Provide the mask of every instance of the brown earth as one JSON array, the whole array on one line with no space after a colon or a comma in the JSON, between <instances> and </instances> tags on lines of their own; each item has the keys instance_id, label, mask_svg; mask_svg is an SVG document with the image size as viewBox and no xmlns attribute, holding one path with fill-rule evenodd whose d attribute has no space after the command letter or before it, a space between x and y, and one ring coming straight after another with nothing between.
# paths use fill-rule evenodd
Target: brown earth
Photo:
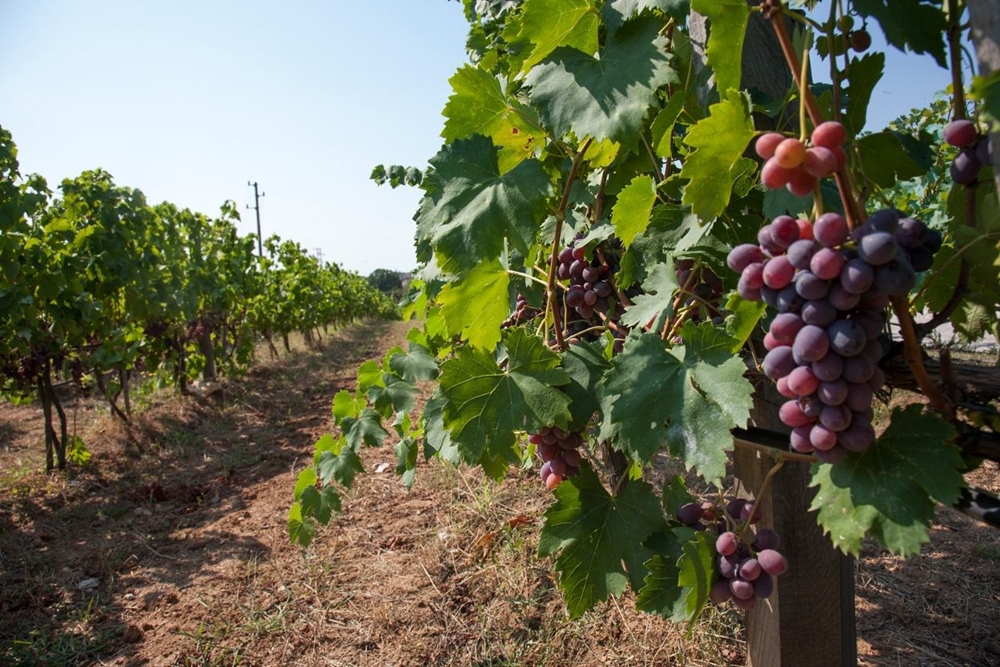
<instances>
[{"instance_id":1,"label":"brown earth","mask_svg":"<svg viewBox=\"0 0 1000 667\"><path fill-rule=\"evenodd\" d=\"M408 493L393 473L392 443L362 453L367 471L344 500L343 511L306 551L288 543L285 522L296 474L310 461L313 441L331 427L330 400L339 389L352 389L357 365L402 342L409 325L399 323L359 325L277 361L260 363L244 378L228 381L222 396L203 400L153 393L128 429L110 418L100 404L82 398L70 403L71 416L94 459L64 475L44 475L40 408L0 405L0 663L33 665L475 665L743 665L746 657L739 614L711 609L689 635L659 618L635 612L629 597L611 601L576 620L567 621L549 562L535 556L541 514L551 500L533 472L516 472L498 486L475 472L422 461L414 488ZM904 562L868 545L857 566L858 636L862 665L1000 665L1000 534L948 508L940 508L932 542L922 555ZM996 465L975 472L973 483L1000 491Z\"/></svg>"}]
</instances>

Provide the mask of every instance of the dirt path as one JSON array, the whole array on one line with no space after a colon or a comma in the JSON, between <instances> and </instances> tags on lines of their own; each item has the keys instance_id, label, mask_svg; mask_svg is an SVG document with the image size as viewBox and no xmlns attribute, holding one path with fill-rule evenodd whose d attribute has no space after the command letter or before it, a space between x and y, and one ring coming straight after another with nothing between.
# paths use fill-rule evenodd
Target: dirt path
<instances>
[{"instance_id":1,"label":"dirt path","mask_svg":"<svg viewBox=\"0 0 1000 667\"><path fill-rule=\"evenodd\" d=\"M0 663L35 665L473 665L479 667L507 665L742 665L745 661L739 615L712 610L687 639L678 627L632 610L632 599L613 600L575 622L566 621L548 562L535 557L540 516L550 500L532 471L513 475L500 486L484 481L478 473L421 462L413 491L407 492L395 476L392 443L362 452L366 470L344 502L343 511L306 552L288 544L285 522L295 477L309 459L315 439L331 427L330 400L339 389L352 389L358 363L403 342L408 326L401 322L355 327L325 341L321 350L302 350L229 383L220 403L156 395L135 420L132 445L124 429L85 401L76 407L77 423L95 457L89 466L65 477L41 475L39 409L0 405L0 650ZM872 550L858 564L859 634L863 665L999 665L1000 538L949 509L941 509L933 549L906 563ZM982 473L996 481L996 467Z\"/></svg>"}]
</instances>

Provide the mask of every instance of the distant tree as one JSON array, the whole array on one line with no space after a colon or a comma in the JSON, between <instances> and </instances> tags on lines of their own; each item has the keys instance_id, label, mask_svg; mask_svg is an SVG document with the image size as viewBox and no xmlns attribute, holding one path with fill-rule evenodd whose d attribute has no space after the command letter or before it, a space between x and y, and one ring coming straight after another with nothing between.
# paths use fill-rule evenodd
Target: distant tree
<instances>
[{"instance_id":1,"label":"distant tree","mask_svg":"<svg viewBox=\"0 0 1000 667\"><path fill-rule=\"evenodd\" d=\"M367 278L370 285L388 295L398 298L401 296L402 288L402 280L399 273L395 271L380 268L373 271Z\"/></svg>"}]
</instances>

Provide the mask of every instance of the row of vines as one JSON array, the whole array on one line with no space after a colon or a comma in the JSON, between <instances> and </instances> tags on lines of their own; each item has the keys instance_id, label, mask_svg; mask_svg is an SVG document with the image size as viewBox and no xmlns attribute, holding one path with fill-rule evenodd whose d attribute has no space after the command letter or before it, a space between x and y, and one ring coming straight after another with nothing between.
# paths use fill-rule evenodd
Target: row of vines
<instances>
[{"instance_id":1,"label":"row of vines","mask_svg":"<svg viewBox=\"0 0 1000 667\"><path fill-rule=\"evenodd\" d=\"M160 385L173 385L184 391L199 374L207 380L246 369L252 361L257 341L264 340L276 356L276 340L288 347L288 334L298 331L313 341L324 331L359 318L394 316L396 306L363 278L332 264L323 265L296 243L273 236L265 242L265 256L257 257L255 236L239 234L236 204L227 201L216 219L167 203L151 206L139 190L117 185L109 174L97 169L63 181L57 198L40 176L21 176L11 133L0 128L0 369L0 394L13 398L38 397L45 412L47 467L63 469L83 445L68 429L59 386L71 384L103 394L115 414L126 421L131 411L129 388L137 374Z\"/></svg>"},{"instance_id":2,"label":"row of vines","mask_svg":"<svg viewBox=\"0 0 1000 667\"><path fill-rule=\"evenodd\" d=\"M359 448L379 445L394 431L398 472L409 485L421 456L479 467L497 481L516 468L535 468L555 497L541 530L540 555L552 557L571 616L632 588L640 609L681 621L696 619L709 599L747 609L773 592L778 574L810 563L786 561L773 530L753 524L772 475L788 461L809 463L815 495L811 511L836 548L856 555L868 534L896 554L915 554L927 540L936 504L958 501L966 472L997 454L997 391L970 386L948 361L928 358L921 341L946 322L967 342L997 330L1000 301L1000 218L988 133L996 128L1000 74L969 76L970 24L963 0L847 0L786 6L775 0L753 6L742 0L465 0L470 61L453 75L441 147L426 170L378 167L373 179L421 187L425 195L415 216L417 255L424 267L411 304L425 325L410 334L409 346L361 367L356 391L337 394L332 408L340 431L316 443L315 465L300 473L289 523L292 539L307 545L361 471ZM950 96L946 107L885 129L868 127L866 118L885 65L885 54L871 50L871 31L880 29L894 49L930 55ZM733 446L752 448L775 462L752 503L725 499L723 481L731 474ZM695 499L680 478L655 485L654 465L663 455L677 459L719 492ZM922 393L873 427L874 412L898 386ZM411 415L418 382L435 388L418 417ZM753 408L757 425L779 433L767 440L746 430ZM821 69L831 83L813 84L811 72Z\"/></svg>"}]
</instances>

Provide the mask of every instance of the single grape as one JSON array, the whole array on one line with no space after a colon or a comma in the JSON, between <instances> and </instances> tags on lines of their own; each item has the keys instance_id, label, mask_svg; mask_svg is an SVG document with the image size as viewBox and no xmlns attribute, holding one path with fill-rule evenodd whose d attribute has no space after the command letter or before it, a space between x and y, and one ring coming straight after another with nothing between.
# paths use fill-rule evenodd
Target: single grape
<instances>
[{"instance_id":1,"label":"single grape","mask_svg":"<svg viewBox=\"0 0 1000 667\"><path fill-rule=\"evenodd\" d=\"M994 166L992 142L988 136L984 136L975 144L976 156L981 164L992 166Z\"/></svg>"},{"instance_id":2,"label":"single grape","mask_svg":"<svg viewBox=\"0 0 1000 667\"><path fill-rule=\"evenodd\" d=\"M582 277L584 281L591 283L597 282L601 276L600 268L591 266L586 266L582 271Z\"/></svg>"},{"instance_id":3,"label":"single grape","mask_svg":"<svg viewBox=\"0 0 1000 667\"><path fill-rule=\"evenodd\" d=\"M769 528L763 528L758 530L755 539L755 547L758 551L764 549L777 549L780 544L780 538L777 532Z\"/></svg>"},{"instance_id":4,"label":"single grape","mask_svg":"<svg viewBox=\"0 0 1000 667\"><path fill-rule=\"evenodd\" d=\"M838 446L828 450L816 450L815 455L820 462L833 465L843 460L846 454L846 450L842 447Z\"/></svg>"},{"instance_id":5,"label":"single grape","mask_svg":"<svg viewBox=\"0 0 1000 667\"><path fill-rule=\"evenodd\" d=\"M780 255L771 259L765 264L763 274L764 284L771 288L780 290L789 285L795 273L795 267L793 267L785 255Z\"/></svg>"},{"instance_id":6,"label":"single grape","mask_svg":"<svg viewBox=\"0 0 1000 667\"><path fill-rule=\"evenodd\" d=\"M805 159L806 149L805 145L798 138L787 138L776 146L773 159L783 168L791 170L801 165Z\"/></svg>"},{"instance_id":7,"label":"single grape","mask_svg":"<svg viewBox=\"0 0 1000 667\"><path fill-rule=\"evenodd\" d=\"M729 582L730 591L732 592L733 597L739 600L748 600L754 597L754 590L751 582L740 579L734 579Z\"/></svg>"},{"instance_id":8,"label":"single grape","mask_svg":"<svg viewBox=\"0 0 1000 667\"><path fill-rule=\"evenodd\" d=\"M774 549L763 549L757 555L757 559L764 572L773 576L779 576L787 572L788 566L787 561L783 555Z\"/></svg>"},{"instance_id":9,"label":"single grape","mask_svg":"<svg viewBox=\"0 0 1000 667\"><path fill-rule=\"evenodd\" d=\"M848 382L848 394L844 404L853 411L860 412L869 408L874 397L874 391L871 385L871 378L869 381L860 383L852 382ZM875 371L881 372L877 368L873 371L872 380L875 376Z\"/></svg>"},{"instance_id":10,"label":"single grape","mask_svg":"<svg viewBox=\"0 0 1000 667\"><path fill-rule=\"evenodd\" d=\"M726 513L734 520L740 520L743 509L748 503L747 499L738 498L728 501L726 508Z\"/></svg>"},{"instance_id":11,"label":"single grape","mask_svg":"<svg viewBox=\"0 0 1000 667\"><path fill-rule=\"evenodd\" d=\"M564 247L558 255L558 261L562 264L571 264L573 260L573 249L570 247Z\"/></svg>"},{"instance_id":12,"label":"single grape","mask_svg":"<svg viewBox=\"0 0 1000 667\"><path fill-rule=\"evenodd\" d=\"M754 594L756 598L765 599L769 597L773 594L774 586L774 582L772 576L766 572L762 572L753 582Z\"/></svg>"},{"instance_id":13,"label":"single grape","mask_svg":"<svg viewBox=\"0 0 1000 667\"><path fill-rule=\"evenodd\" d=\"M576 308L584 304L584 293L583 289L577 286L573 286L567 291L566 298L566 304L572 308Z\"/></svg>"},{"instance_id":14,"label":"single grape","mask_svg":"<svg viewBox=\"0 0 1000 667\"><path fill-rule=\"evenodd\" d=\"M837 352L830 351L825 356L818 360L813 362L811 366L814 374L823 382L831 382L837 380L842 376L844 365L844 360Z\"/></svg>"},{"instance_id":15,"label":"single grape","mask_svg":"<svg viewBox=\"0 0 1000 667\"><path fill-rule=\"evenodd\" d=\"M843 357L855 356L863 351L867 342L864 330L857 322L847 319L839 319L830 324L826 330L830 344L830 348Z\"/></svg>"},{"instance_id":16,"label":"single grape","mask_svg":"<svg viewBox=\"0 0 1000 667\"><path fill-rule=\"evenodd\" d=\"M612 287L610 283L606 281L599 281L594 284L593 289L596 294L601 298L605 298L609 296L612 291Z\"/></svg>"},{"instance_id":17,"label":"single grape","mask_svg":"<svg viewBox=\"0 0 1000 667\"><path fill-rule=\"evenodd\" d=\"M764 258L760 246L753 244L741 244L733 248L729 253L727 257L727 264L730 269L737 273L742 273L746 267L752 263L762 262Z\"/></svg>"},{"instance_id":18,"label":"single grape","mask_svg":"<svg viewBox=\"0 0 1000 667\"><path fill-rule=\"evenodd\" d=\"M858 53L862 53L868 50L873 42L870 33L864 29L860 29L850 33L850 37L849 38L852 49Z\"/></svg>"},{"instance_id":19,"label":"single grape","mask_svg":"<svg viewBox=\"0 0 1000 667\"><path fill-rule=\"evenodd\" d=\"M910 266L918 273L929 270L933 266L934 258L933 251L929 250L926 246L923 245L918 247L907 250Z\"/></svg>"},{"instance_id":20,"label":"single grape","mask_svg":"<svg viewBox=\"0 0 1000 667\"><path fill-rule=\"evenodd\" d=\"M978 131L974 123L965 119L953 121L947 124L944 129L943 134L945 141L952 146L959 148L965 148L973 145L976 141L978 137Z\"/></svg>"},{"instance_id":21,"label":"single grape","mask_svg":"<svg viewBox=\"0 0 1000 667\"><path fill-rule=\"evenodd\" d=\"M821 244L829 248L839 246L847 240L849 233L846 221L840 214L829 212L822 215L816 220L813 226L815 239Z\"/></svg>"},{"instance_id":22,"label":"single grape","mask_svg":"<svg viewBox=\"0 0 1000 667\"><path fill-rule=\"evenodd\" d=\"M719 535L715 544L716 551L723 556L729 556L736 553L739 541L735 533L728 531Z\"/></svg>"},{"instance_id":23,"label":"single grape","mask_svg":"<svg viewBox=\"0 0 1000 667\"><path fill-rule=\"evenodd\" d=\"M817 326L807 324L798 333L792 348L795 355L808 362L816 361L826 355L830 348L830 342L827 331Z\"/></svg>"},{"instance_id":24,"label":"single grape","mask_svg":"<svg viewBox=\"0 0 1000 667\"><path fill-rule=\"evenodd\" d=\"M563 476L554 473L549 475L545 482L546 487L550 491L554 490L563 480Z\"/></svg>"},{"instance_id":25,"label":"single grape","mask_svg":"<svg viewBox=\"0 0 1000 667\"><path fill-rule=\"evenodd\" d=\"M827 298L834 307L840 311L850 311L855 308L860 301L860 295L849 292L840 284L835 284L830 289Z\"/></svg>"},{"instance_id":26,"label":"single grape","mask_svg":"<svg viewBox=\"0 0 1000 667\"><path fill-rule=\"evenodd\" d=\"M872 285L874 280L874 271L871 265L859 258L855 258L846 262L841 270L840 279L840 284L844 289L850 293L860 295L864 294Z\"/></svg>"},{"instance_id":27,"label":"single grape","mask_svg":"<svg viewBox=\"0 0 1000 667\"><path fill-rule=\"evenodd\" d=\"M768 352L763 361L762 366L765 375L773 380L782 377L788 376L796 366L793 356L793 348L787 345L783 345Z\"/></svg>"},{"instance_id":28,"label":"single grape","mask_svg":"<svg viewBox=\"0 0 1000 667\"><path fill-rule=\"evenodd\" d=\"M837 318L837 310L827 300L813 300L803 304L800 310L800 314L803 320L807 324L821 327L825 327Z\"/></svg>"},{"instance_id":29,"label":"single grape","mask_svg":"<svg viewBox=\"0 0 1000 667\"><path fill-rule=\"evenodd\" d=\"M783 345L791 345L794 341L795 336L802 327L804 323L799 315L794 313L781 313L776 316L772 322L769 329L769 333L774 337L775 341Z\"/></svg>"},{"instance_id":30,"label":"single grape","mask_svg":"<svg viewBox=\"0 0 1000 667\"><path fill-rule=\"evenodd\" d=\"M677 511L677 517L685 526L693 526L700 523L702 509L700 503L691 503L683 504Z\"/></svg>"},{"instance_id":31,"label":"single grape","mask_svg":"<svg viewBox=\"0 0 1000 667\"><path fill-rule=\"evenodd\" d=\"M770 158L764 165L760 173L762 183L769 189L774 190L786 186L794 171L782 167L774 158Z\"/></svg>"},{"instance_id":32,"label":"single grape","mask_svg":"<svg viewBox=\"0 0 1000 667\"><path fill-rule=\"evenodd\" d=\"M807 424L792 429L790 436L790 445L793 450L800 453L812 453L815 449L810 441L810 433L812 429L812 424Z\"/></svg>"},{"instance_id":33,"label":"single grape","mask_svg":"<svg viewBox=\"0 0 1000 667\"><path fill-rule=\"evenodd\" d=\"M925 223L911 217L906 217L899 220L898 226L894 236L898 245L904 248L911 249L916 248L923 245L928 236L929 230Z\"/></svg>"},{"instance_id":34,"label":"single grape","mask_svg":"<svg viewBox=\"0 0 1000 667\"><path fill-rule=\"evenodd\" d=\"M817 397L826 405L840 405L846 400L849 390L849 384L843 377L833 381L821 382L817 390Z\"/></svg>"},{"instance_id":35,"label":"single grape","mask_svg":"<svg viewBox=\"0 0 1000 667\"><path fill-rule=\"evenodd\" d=\"M798 396L807 396L813 394L822 385L811 368L807 366L798 366L789 373L787 377L787 383L788 389Z\"/></svg>"},{"instance_id":36,"label":"single grape","mask_svg":"<svg viewBox=\"0 0 1000 667\"><path fill-rule=\"evenodd\" d=\"M827 247L823 247L816 251L810 261L810 269L815 275L824 280L833 280L839 276L845 263L844 255L838 250Z\"/></svg>"},{"instance_id":37,"label":"single grape","mask_svg":"<svg viewBox=\"0 0 1000 667\"><path fill-rule=\"evenodd\" d=\"M964 147L954 159L950 168L950 174L953 181L960 184L970 184L975 180L983 164L979 160L974 149Z\"/></svg>"},{"instance_id":38,"label":"single grape","mask_svg":"<svg viewBox=\"0 0 1000 667\"><path fill-rule=\"evenodd\" d=\"M818 300L826 297L830 288L829 282L818 277L810 271L806 270L797 272L794 277L794 282L796 291L803 299L810 300Z\"/></svg>"},{"instance_id":39,"label":"single grape","mask_svg":"<svg viewBox=\"0 0 1000 667\"><path fill-rule=\"evenodd\" d=\"M875 432L870 422L860 419L853 419L851 425L846 429L838 434L838 443L848 451L857 452L862 452L867 450L875 440Z\"/></svg>"},{"instance_id":40,"label":"single grape","mask_svg":"<svg viewBox=\"0 0 1000 667\"><path fill-rule=\"evenodd\" d=\"M779 409L779 416L782 422L788 426L794 428L806 425L813 422L813 418L809 417L802 409L796 400L788 400Z\"/></svg>"},{"instance_id":41,"label":"single grape","mask_svg":"<svg viewBox=\"0 0 1000 667\"><path fill-rule=\"evenodd\" d=\"M562 476L566 473L566 464L565 460L560 457L550 459L549 464L551 473Z\"/></svg>"},{"instance_id":42,"label":"single grape","mask_svg":"<svg viewBox=\"0 0 1000 667\"><path fill-rule=\"evenodd\" d=\"M820 414L819 419L820 423L827 428L833 431L839 432L844 430L850 425L853 416L851 411L847 405L828 406L823 408Z\"/></svg>"},{"instance_id":43,"label":"single grape","mask_svg":"<svg viewBox=\"0 0 1000 667\"><path fill-rule=\"evenodd\" d=\"M569 271L571 276L576 279L582 279L584 269L588 265L582 260L574 260L570 267Z\"/></svg>"},{"instance_id":44,"label":"single grape","mask_svg":"<svg viewBox=\"0 0 1000 667\"><path fill-rule=\"evenodd\" d=\"M742 561L738 567L738 576L744 580L752 582L758 578L762 572L759 562L754 558L751 557Z\"/></svg>"},{"instance_id":45,"label":"single grape","mask_svg":"<svg viewBox=\"0 0 1000 667\"><path fill-rule=\"evenodd\" d=\"M834 173L837 169L838 162L836 154L831 149L819 146L814 146L807 149L803 164L804 170L813 177L822 178L829 176Z\"/></svg>"},{"instance_id":46,"label":"single grape","mask_svg":"<svg viewBox=\"0 0 1000 667\"><path fill-rule=\"evenodd\" d=\"M791 193L797 196L802 197L810 195L817 186L818 182L817 178L803 169L795 169L790 175L786 187Z\"/></svg>"},{"instance_id":47,"label":"single grape","mask_svg":"<svg viewBox=\"0 0 1000 667\"><path fill-rule=\"evenodd\" d=\"M770 132L760 136L755 143L755 151L761 158L766 160L772 158L778 145L782 143L787 138L782 134L774 132Z\"/></svg>"},{"instance_id":48,"label":"single grape","mask_svg":"<svg viewBox=\"0 0 1000 667\"><path fill-rule=\"evenodd\" d=\"M572 253L572 257L576 260L583 261L586 257L586 248L583 246L573 247Z\"/></svg>"},{"instance_id":49,"label":"single grape","mask_svg":"<svg viewBox=\"0 0 1000 667\"><path fill-rule=\"evenodd\" d=\"M866 235L858 241L858 253L860 258L873 266L880 266L893 260L896 256L897 246L895 239L891 232L877 231Z\"/></svg>"},{"instance_id":50,"label":"single grape","mask_svg":"<svg viewBox=\"0 0 1000 667\"><path fill-rule=\"evenodd\" d=\"M811 135L811 141L813 145L833 149L841 147L846 138L846 130L841 123L834 121L828 121L820 124L815 127Z\"/></svg>"},{"instance_id":51,"label":"single grape","mask_svg":"<svg viewBox=\"0 0 1000 667\"><path fill-rule=\"evenodd\" d=\"M873 376L875 367L875 362L872 357L866 354L859 354L844 360L843 379L848 382L853 383L865 383Z\"/></svg>"},{"instance_id":52,"label":"single grape","mask_svg":"<svg viewBox=\"0 0 1000 667\"><path fill-rule=\"evenodd\" d=\"M874 285L881 291L890 296L904 296L912 290L916 283L916 273L905 256L897 255L896 260L877 267L875 273Z\"/></svg>"},{"instance_id":53,"label":"single grape","mask_svg":"<svg viewBox=\"0 0 1000 667\"><path fill-rule=\"evenodd\" d=\"M545 462L540 469L540 476L543 482L551 475L551 467L549 462Z\"/></svg>"},{"instance_id":54,"label":"single grape","mask_svg":"<svg viewBox=\"0 0 1000 667\"><path fill-rule=\"evenodd\" d=\"M881 231L890 233L894 233L898 225L898 221L902 216L901 212L893 208L881 209L872 214L865 223L865 233L869 233L873 231Z\"/></svg>"},{"instance_id":55,"label":"single grape","mask_svg":"<svg viewBox=\"0 0 1000 667\"><path fill-rule=\"evenodd\" d=\"M790 263L796 268L802 270L808 269L811 258L818 248L813 240L809 239L801 239L789 245L786 255Z\"/></svg>"},{"instance_id":56,"label":"single grape","mask_svg":"<svg viewBox=\"0 0 1000 667\"><path fill-rule=\"evenodd\" d=\"M729 582L724 578L723 578L716 581L711 587L709 597L712 602L716 604L721 604L731 599L732 595L729 585Z\"/></svg>"},{"instance_id":57,"label":"single grape","mask_svg":"<svg viewBox=\"0 0 1000 667\"><path fill-rule=\"evenodd\" d=\"M596 293L592 290L586 290L583 294L583 299L585 304L591 306L596 304L598 297Z\"/></svg>"}]
</instances>

